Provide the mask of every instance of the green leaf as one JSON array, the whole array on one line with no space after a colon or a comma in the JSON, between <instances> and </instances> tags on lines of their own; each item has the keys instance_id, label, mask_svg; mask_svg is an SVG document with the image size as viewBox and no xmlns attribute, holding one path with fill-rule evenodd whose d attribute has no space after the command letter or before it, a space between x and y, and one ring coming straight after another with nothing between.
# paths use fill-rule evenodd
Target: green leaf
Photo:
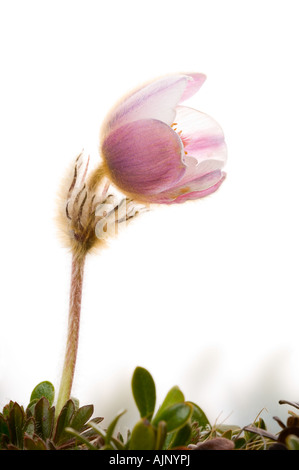
<instances>
[{"instance_id":1,"label":"green leaf","mask_svg":"<svg viewBox=\"0 0 299 470\"><path fill-rule=\"evenodd\" d=\"M111 422L106 431L106 436L105 443L108 444L110 443L115 427L119 419L126 411L127 410L122 410L124 411L119 412L112 422Z\"/></svg>"},{"instance_id":2,"label":"green leaf","mask_svg":"<svg viewBox=\"0 0 299 470\"><path fill-rule=\"evenodd\" d=\"M78 398L74 397L70 397L73 402L75 406L75 410L78 410L80 406L80 403Z\"/></svg>"},{"instance_id":3,"label":"green leaf","mask_svg":"<svg viewBox=\"0 0 299 470\"><path fill-rule=\"evenodd\" d=\"M246 440L243 438L239 438L235 440L233 440L233 441L235 445L235 450L236 450L240 449L245 448L246 444Z\"/></svg>"},{"instance_id":4,"label":"green leaf","mask_svg":"<svg viewBox=\"0 0 299 470\"><path fill-rule=\"evenodd\" d=\"M43 396L36 404L34 409L35 427L35 432L41 439L45 440L51 437L54 424L54 415L55 411L54 407L50 407L49 401Z\"/></svg>"},{"instance_id":5,"label":"green leaf","mask_svg":"<svg viewBox=\"0 0 299 470\"><path fill-rule=\"evenodd\" d=\"M89 422L89 426L99 435L103 438L106 443L106 431L99 426L98 425L98 424L93 420Z\"/></svg>"},{"instance_id":6,"label":"green leaf","mask_svg":"<svg viewBox=\"0 0 299 470\"><path fill-rule=\"evenodd\" d=\"M286 437L286 444L288 449L291 450L299 450L299 438L295 435L291 434Z\"/></svg>"},{"instance_id":7,"label":"green leaf","mask_svg":"<svg viewBox=\"0 0 299 470\"><path fill-rule=\"evenodd\" d=\"M19 404L15 402L12 407L9 414L7 421L9 429L10 438L11 442L19 448L23 448L23 434L24 436L23 427L25 418L25 414L23 408Z\"/></svg>"},{"instance_id":8,"label":"green leaf","mask_svg":"<svg viewBox=\"0 0 299 470\"><path fill-rule=\"evenodd\" d=\"M70 427L77 431L80 431L85 424L91 417L93 413L94 408L93 405L85 405L75 411L71 419L70 423Z\"/></svg>"},{"instance_id":9,"label":"green leaf","mask_svg":"<svg viewBox=\"0 0 299 470\"><path fill-rule=\"evenodd\" d=\"M0 414L0 435L4 435L9 436L9 430L8 425L6 421L3 416L3 415Z\"/></svg>"},{"instance_id":10,"label":"green leaf","mask_svg":"<svg viewBox=\"0 0 299 470\"><path fill-rule=\"evenodd\" d=\"M155 450L156 442L156 433L155 429L146 418L142 418L133 428L129 443L129 450Z\"/></svg>"},{"instance_id":11,"label":"green leaf","mask_svg":"<svg viewBox=\"0 0 299 470\"><path fill-rule=\"evenodd\" d=\"M37 399L35 399L31 401L30 402L27 407L26 410L26 416L29 417L30 417L34 415L34 411L36 403L40 400Z\"/></svg>"},{"instance_id":12,"label":"green leaf","mask_svg":"<svg viewBox=\"0 0 299 470\"><path fill-rule=\"evenodd\" d=\"M48 401L51 407L53 403L55 395L55 390L53 384L47 381L46 381L39 383L33 390L31 394L30 401L31 402L36 399L38 400L43 397L47 398Z\"/></svg>"},{"instance_id":13,"label":"green leaf","mask_svg":"<svg viewBox=\"0 0 299 470\"><path fill-rule=\"evenodd\" d=\"M151 375L145 368L137 367L134 372L132 379L132 388L134 399L139 411L141 418L146 418L150 420L154 412L156 400L156 393L155 384L153 379Z\"/></svg>"},{"instance_id":14,"label":"green leaf","mask_svg":"<svg viewBox=\"0 0 299 470\"><path fill-rule=\"evenodd\" d=\"M220 437L230 440L232 440L232 431L231 429L226 431L222 434L222 436Z\"/></svg>"},{"instance_id":15,"label":"green leaf","mask_svg":"<svg viewBox=\"0 0 299 470\"><path fill-rule=\"evenodd\" d=\"M126 450L124 443L120 440L116 438L112 437L111 440L112 445L113 443L113 449L122 450Z\"/></svg>"},{"instance_id":16,"label":"green leaf","mask_svg":"<svg viewBox=\"0 0 299 470\"><path fill-rule=\"evenodd\" d=\"M188 423L180 429L175 433L173 438L171 441L171 448L173 448L187 445L189 442L191 435L192 430L191 425L192 424Z\"/></svg>"},{"instance_id":17,"label":"green leaf","mask_svg":"<svg viewBox=\"0 0 299 470\"><path fill-rule=\"evenodd\" d=\"M266 424L264 420L262 419L264 418L259 418L258 422L255 423L255 426L261 429L267 430Z\"/></svg>"},{"instance_id":18,"label":"green leaf","mask_svg":"<svg viewBox=\"0 0 299 470\"><path fill-rule=\"evenodd\" d=\"M98 417L96 417L89 421L84 428L84 437L85 437L91 440L96 438L98 436L95 434L99 434L98 431L93 430L92 423L95 427L96 426L103 421L104 418ZM86 427L86 431L85 429Z\"/></svg>"},{"instance_id":19,"label":"green leaf","mask_svg":"<svg viewBox=\"0 0 299 470\"><path fill-rule=\"evenodd\" d=\"M97 448L92 444L82 435L78 432L72 428L67 427L66 429L65 427L65 432L77 438L77 440L83 444L84 444L91 450L97 450Z\"/></svg>"},{"instance_id":20,"label":"green leaf","mask_svg":"<svg viewBox=\"0 0 299 470\"><path fill-rule=\"evenodd\" d=\"M185 425L190 418L192 414L192 408L191 404L185 403L179 403L167 408L160 414L159 419L161 421L165 421L167 426L167 433L170 433L174 431L179 429Z\"/></svg>"},{"instance_id":21,"label":"green leaf","mask_svg":"<svg viewBox=\"0 0 299 470\"><path fill-rule=\"evenodd\" d=\"M165 398L162 404L158 410L152 422L154 425L158 425L160 418L161 414L168 408L178 403L183 403L185 399L183 394L179 388L178 386L175 386L170 389Z\"/></svg>"},{"instance_id":22,"label":"green leaf","mask_svg":"<svg viewBox=\"0 0 299 470\"><path fill-rule=\"evenodd\" d=\"M164 445L167 434L167 427L166 422L162 421L159 421L156 431L156 443L155 450L162 450Z\"/></svg>"},{"instance_id":23,"label":"green leaf","mask_svg":"<svg viewBox=\"0 0 299 470\"><path fill-rule=\"evenodd\" d=\"M69 438L68 433L64 432L66 427L70 427L70 423L75 410L75 405L73 401L69 399L63 407L58 417L55 430L54 439L53 438L54 443L58 443L61 444L61 443Z\"/></svg>"},{"instance_id":24,"label":"green leaf","mask_svg":"<svg viewBox=\"0 0 299 470\"><path fill-rule=\"evenodd\" d=\"M193 411L191 419L192 422L196 422L197 423L199 427L204 428L207 426L210 426L209 420L208 419L203 411L199 406L192 402L188 401L187 403L191 405L193 409Z\"/></svg>"},{"instance_id":25,"label":"green leaf","mask_svg":"<svg viewBox=\"0 0 299 470\"><path fill-rule=\"evenodd\" d=\"M29 417L26 421L23 429L26 434L30 437L32 437L35 431L35 421L33 417Z\"/></svg>"},{"instance_id":26,"label":"green leaf","mask_svg":"<svg viewBox=\"0 0 299 470\"><path fill-rule=\"evenodd\" d=\"M4 406L2 413L4 418L8 418L10 413L12 409L15 404L16 403L11 400L10 401L7 405Z\"/></svg>"},{"instance_id":27,"label":"green leaf","mask_svg":"<svg viewBox=\"0 0 299 470\"><path fill-rule=\"evenodd\" d=\"M47 448L45 442L40 438L36 436L34 439L28 436L25 436L24 439L24 449L27 450L47 450Z\"/></svg>"}]
</instances>

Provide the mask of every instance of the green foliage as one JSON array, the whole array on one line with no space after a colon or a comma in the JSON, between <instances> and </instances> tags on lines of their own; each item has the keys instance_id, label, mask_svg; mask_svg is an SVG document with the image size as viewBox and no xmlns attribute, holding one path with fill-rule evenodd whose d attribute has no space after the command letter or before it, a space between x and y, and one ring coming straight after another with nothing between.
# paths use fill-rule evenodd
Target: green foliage
<instances>
[{"instance_id":1,"label":"green foliage","mask_svg":"<svg viewBox=\"0 0 299 470\"><path fill-rule=\"evenodd\" d=\"M31 393L30 402L33 402L38 400L43 397L45 397L48 401L50 406L54 403L55 392L53 384L47 381L43 381L36 386Z\"/></svg>"},{"instance_id":2,"label":"green foliage","mask_svg":"<svg viewBox=\"0 0 299 470\"><path fill-rule=\"evenodd\" d=\"M198 412L197 406L194 414L194 405L190 402L186 402L183 392L176 385L170 389L161 405L154 416L156 397L156 392L154 380L148 371L139 367L135 369L132 381L132 392L141 417L147 416L146 423L143 419L135 425L128 443L129 448L135 450L142 448L145 433L149 434L148 444L151 450L164 449L172 449L184 446L191 442L192 434L192 425ZM147 414L144 413L145 407L142 402L144 396L146 403L150 403ZM208 421L203 424L207 425Z\"/></svg>"},{"instance_id":3,"label":"green foliage","mask_svg":"<svg viewBox=\"0 0 299 470\"><path fill-rule=\"evenodd\" d=\"M152 450L156 448L156 430L146 418L142 418L134 427L132 431L128 445L128 450Z\"/></svg>"},{"instance_id":4,"label":"green foliage","mask_svg":"<svg viewBox=\"0 0 299 470\"><path fill-rule=\"evenodd\" d=\"M93 412L93 406L89 405L77 408L74 400L69 400L62 409L56 421L55 420L55 408L52 404L54 400L54 386L49 382L42 382L35 387L31 395L29 404L26 409L15 402L11 401L5 406L0 414L0 449L14 450L18 449L27 450L56 450L82 448L82 437L88 441L96 439L98 435L93 431L88 422ZM70 427L75 430L78 436L72 435L65 430ZM99 422L104 418L95 418L93 422Z\"/></svg>"},{"instance_id":5,"label":"green foliage","mask_svg":"<svg viewBox=\"0 0 299 470\"><path fill-rule=\"evenodd\" d=\"M145 368L137 367L134 372L132 379L132 389L134 398L137 406L140 413L141 418L146 418L150 420L153 414L155 408L156 398L156 393L155 384L153 379L151 375Z\"/></svg>"},{"instance_id":6,"label":"green foliage","mask_svg":"<svg viewBox=\"0 0 299 470\"><path fill-rule=\"evenodd\" d=\"M161 422L161 415L162 417L164 412L165 413L167 409L174 405L185 402L184 401L184 396L180 389L176 386L173 386L167 394L162 404L159 408L153 420L153 424L157 425L160 420Z\"/></svg>"},{"instance_id":7,"label":"green foliage","mask_svg":"<svg viewBox=\"0 0 299 470\"><path fill-rule=\"evenodd\" d=\"M201 450L266 450L270 449L299 450L299 415L291 411L285 425L276 417L274 418L281 427L281 431L275 435L268 432L265 422L261 417L243 428L231 425L211 425L206 415L198 405L190 401L186 401L184 395L177 385L172 387L156 411L156 390L155 383L150 373L142 367L137 367L133 374L131 386L133 395L140 417L126 437L116 431L119 421L126 411L119 412L107 427L103 428L100 423L104 418L93 418L93 405L80 406L77 400L71 399L66 402L59 415L56 419L54 401L55 393L53 385L49 382L42 382L33 389L27 409L12 400L5 406L0 414L0 450L66 450L71 449L84 450L171 450L176 449ZM299 404L295 402L280 401L281 404L288 404L299 410Z\"/></svg>"}]
</instances>

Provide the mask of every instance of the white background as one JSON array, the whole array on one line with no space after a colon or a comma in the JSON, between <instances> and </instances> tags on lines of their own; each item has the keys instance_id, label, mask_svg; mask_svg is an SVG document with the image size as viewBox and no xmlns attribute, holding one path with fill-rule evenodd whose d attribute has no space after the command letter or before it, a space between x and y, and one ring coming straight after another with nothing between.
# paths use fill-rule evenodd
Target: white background
<instances>
[{"instance_id":1,"label":"white background","mask_svg":"<svg viewBox=\"0 0 299 470\"><path fill-rule=\"evenodd\" d=\"M99 130L106 113L122 95L144 82L168 73L201 72L208 76L200 92L187 103L213 116L224 129L228 150L227 179L218 192L203 200L172 207L162 207L137 219L106 251L88 259L85 278L79 350L73 393L82 404L95 403L95 415L105 416L105 424L122 408L129 410L122 420L122 427L130 427L137 415L130 388L131 375L137 365L148 368L156 381L159 404L170 387L178 384L188 400L196 401L205 411L211 421L247 425L261 412L269 427L273 427L273 415L285 418L288 408L277 404L279 399L299 400L298 293L299 238L298 135L298 30L297 0L285 0L153 0L149 1L2 0L0 4L1 84L0 128L1 174L0 192L1 254L0 405L12 399L26 405L33 387L42 380L51 380L58 389L63 358L68 306L70 255L60 243L55 225L56 193L65 170L82 148L97 162Z\"/></svg>"}]
</instances>

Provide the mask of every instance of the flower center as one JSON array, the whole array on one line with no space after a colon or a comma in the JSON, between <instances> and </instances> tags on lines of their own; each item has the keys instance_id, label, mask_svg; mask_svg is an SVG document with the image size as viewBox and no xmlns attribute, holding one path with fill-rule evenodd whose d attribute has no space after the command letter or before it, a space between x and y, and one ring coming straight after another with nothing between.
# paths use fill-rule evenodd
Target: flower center
<instances>
[{"instance_id":1,"label":"flower center","mask_svg":"<svg viewBox=\"0 0 299 470\"><path fill-rule=\"evenodd\" d=\"M179 136L181 141L182 141L184 148L188 145L188 138L187 138L183 135L183 131L182 130L178 130L178 123L174 122L175 123L172 123L171 127ZM185 149L184 152L186 156L188 153Z\"/></svg>"}]
</instances>

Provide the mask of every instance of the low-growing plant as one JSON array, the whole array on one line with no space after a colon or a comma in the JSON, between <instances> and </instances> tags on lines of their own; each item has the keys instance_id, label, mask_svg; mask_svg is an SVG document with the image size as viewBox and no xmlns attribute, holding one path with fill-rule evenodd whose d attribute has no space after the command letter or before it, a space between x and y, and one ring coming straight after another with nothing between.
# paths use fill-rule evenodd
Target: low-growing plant
<instances>
[{"instance_id":1,"label":"low-growing plant","mask_svg":"<svg viewBox=\"0 0 299 470\"><path fill-rule=\"evenodd\" d=\"M183 74L179 73L157 79L129 94L107 115L101 134L100 159L95 168L89 170L89 158L85 159L83 152L78 156L62 183L58 206L58 226L65 244L72 256L72 264L67 335L63 368L56 401L54 406L55 389L50 382L42 382L35 387L26 408L11 400L0 413L0 449L45 450L85 449L92 450L160 450L183 449L188 450L221 449L232 450L299 449L299 417L293 412L285 425L276 417L283 430L276 435L270 434L261 418L244 428L236 426L211 424L203 410L196 404L187 400L177 385L171 388L160 406L156 409L156 386L151 374L141 366L135 369L132 379L132 393L140 415L139 419L126 436L116 432L117 426L126 411L120 411L107 427L102 426L103 417L92 418L94 405L81 406L71 396L78 346L85 259L97 249L105 247L110 237L114 237L120 229L139 214L159 205L180 204L205 197L217 191L225 180L226 175L223 170L226 161L227 151L223 131L215 120L199 111L180 105L199 90L206 78L202 73ZM298 404L290 403L298 409Z\"/></svg>"},{"instance_id":2,"label":"low-growing plant","mask_svg":"<svg viewBox=\"0 0 299 470\"><path fill-rule=\"evenodd\" d=\"M278 417L273 417L281 427L281 431L275 435L268 432L264 420L260 418L248 426L243 427L221 424L211 424L203 410L196 404L185 399L184 395L178 386L173 386L166 395L161 405L156 408L156 387L152 376L145 368L137 367L132 376L132 393L139 412L140 418L126 436L116 431L119 420L126 414L125 410L119 412L107 427L102 426L103 417L92 417L94 410L93 405L79 406L78 400L72 398L67 401L56 418L55 413L55 405L53 405L55 394L54 386L48 381L42 382L35 387L26 408L16 402L11 401L5 406L0 414L0 450L116 450L120 451L135 450L272 450L299 450L299 416L292 411L285 425ZM282 400L280 404L288 404L299 409L299 404Z\"/></svg>"}]
</instances>

